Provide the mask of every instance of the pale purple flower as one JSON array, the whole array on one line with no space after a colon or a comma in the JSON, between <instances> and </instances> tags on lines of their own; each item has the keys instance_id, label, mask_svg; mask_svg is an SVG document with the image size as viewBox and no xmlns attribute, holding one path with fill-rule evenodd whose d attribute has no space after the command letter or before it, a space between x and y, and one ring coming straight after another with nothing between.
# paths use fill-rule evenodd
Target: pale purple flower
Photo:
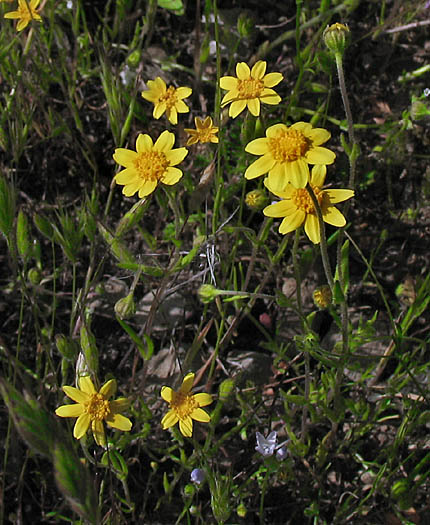
<instances>
[{"instance_id":1,"label":"pale purple flower","mask_svg":"<svg viewBox=\"0 0 430 525\"><path fill-rule=\"evenodd\" d=\"M263 457L268 457L273 455L276 447L277 439L277 432L273 431L265 438L261 433L257 431L256 436L257 445L255 448L256 451L263 455Z\"/></svg>"},{"instance_id":2,"label":"pale purple flower","mask_svg":"<svg viewBox=\"0 0 430 525\"><path fill-rule=\"evenodd\" d=\"M192 482L197 483L195 484L200 485L205 479L205 473L202 469L196 468L191 473L190 477Z\"/></svg>"},{"instance_id":3,"label":"pale purple flower","mask_svg":"<svg viewBox=\"0 0 430 525\"><path fill-rule=\"evenodd\" d=\"M287 457L288 451L286 447L286 446L283 445L279 447L276 452L276 456L277 460L281 461L285 459Z\"/></svg>"}]
</instances>

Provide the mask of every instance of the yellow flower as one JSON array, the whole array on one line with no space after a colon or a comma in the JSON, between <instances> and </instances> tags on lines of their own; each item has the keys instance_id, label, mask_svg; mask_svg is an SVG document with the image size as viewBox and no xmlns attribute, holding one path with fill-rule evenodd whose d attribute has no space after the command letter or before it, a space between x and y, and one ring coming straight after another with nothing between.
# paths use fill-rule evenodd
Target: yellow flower
<instances>
[{"instance_id":1,"label":"yellow flower","mask_svg":"<svg viewBox=\"0 0 430 525\"><path fill-rule=\"evenodd\" d=\"M97 445L106 446L105 435L103 425L104 420L110 427L125 431L130 431L132 426L131 421L120 413L129 407L129 400L125 398L119 398L113 401L108 400L116 393L116 380L112 379L105 383L97 392L91 379L87 376L83 376L79 378L79 389L69 386L63 386L63 390L67 396L77 403L75 404L63 405L56 409L55 413L61 417L76 417L78 418L75 424L73 434L76 439L81 439L90 427Z\"/></svg>"},{"instance_id":2,"label":"yellow flower","mask_svg":"<svg viewBox=\"0 0 430 525\"><path fill-rule=\"evenodd\" d=\"M150 136L146 134L139 134L136 141L136 152L125 148L117 148L113 156L115 161L126 168L118 173L115 177L116 184L124 185L122 193L127 196L132 196L138 191L139 198L143 198L153 192L159 182L169 185L172 185L179 181L183 174L181 170L175 167L178 164L184 159L188 152L187 148L182 148L172 149L175 139L174 134L167 131L162 132L154 144Z\"/></svg>"},{"instance_id":3,"label":"yellow flower","mask_svg":"<svg viewBox=\"0 0 430 525\"><path fill-rule=\"evenodd\" d=\"M309 164L333 164L336 154L320 145L329 139L331 135L328 131L322 128L313 128L311 124L303 122L298 122L289 127L283 124L276 124L266 129L266 137L254 139L246 146L245 151L254 155L261 155L262 157L252 163L245 172L245 177L250 180L267 173L271 188L276 191L284 191L289 181L297 188L305 188L309 178Z\"/></svg>"},{"instance_id":4,"label":"yellow flower","mask_svg":"<svg viewBox=\"0 0 430 525\"><path fill-rule=\"evenodd\" d=\"M270 191L283 199L266 207L263 211L264 215L271 217L285 217L280 225L279 230L280 234L286 234L298 228L304 224L306 233L309 238L314 244L319 244L321 235L319 224L314 205L306 188L295 188L292 184L288 184L287 188L283 191L279 191L271 187L269 180L265 179L265 185ZM353 190L346 189L322 189L325 180L326 172L326 165L318 165L313 167L310 184L321 208L323 220L327 223L337 227L342 227L347 223L342 213L333 205L351 198L354 194Z\"/></svg>"},{"instance_id":5,"label":"yellow flower","mask_svg":"<svg viewBox=\"0 0 430 525\"><path fill-rule=\"evenodd\" d=\"M189 146L194 144L198 142L203 143L210 142L214 143L218 143L218 138L216 135L219 129L218 127L213 126L212 118L209 116L203 120L198 117L195 118L195 123L196 129L185 128L184 131L190 135L186 145Z\"/></svg>"},{"instance_id":6,"label":"yellow flower","mask_svg":"<svg viewBox=\"0 0 430 525\"><path fill-rule=\"evenodd\" d=\"M178 121L177 116L178 113L185 113L189 112L189 109L182 99L189 97L192 93L192 89L187 87L182 87L176 88L172 86L167 87L165 81L160 77L158 77L154 80L149 80L147 84L149 89L141 93L141 96L145 99L154 104L153 117L158 120L165 112L168 119L172 124L176 125Z\"/></svg>"},{"instance_id":7,"label":"yellow flower","mask_svg":"<svg viewBox=\"0 0 430 525\"><path fill-rule=\"evenodd\" d=\"M280 104L281 98L272 88L282 81L283 76L280 72L275 72L265 75L267 62L259 60L255 63L251 70L247 64L243 62L236 64L236 77L229 76L225 76L220 79L220 87L228 91L224 96L221 102L222 107L230 103L229 114L232 118L236 118L247 106L253 116L258 116L260 113L260 102L272 105Z\"/></svg>"},{"instance_id":8,"label":"yellow flower","mask_svg":"<svg viewBox=\"0 0 430 525\"><path fill-rule=\"evenodd\" d=\"M190 373L186 375L180 388L177 392L173 390L169 387L163 386L161 391L161 395L164 400L169 403L170 409L161 421L162 426L164 430L174 426L179 420L179 427L182 434L187 437L191 437L193 429L193 419L202 422L210 422L210 415L200 408L209 405L213 401L211 395L205 393L191 394L191 390L194 380L195 373Z\"/></svg>"},{"instance_id":9,"label":"yellow flower","mask_svg":"<svg viewBox=\"0 0 430 525\"><path fill-rule=\"evenodd\" d=\"M23 30L33 19L36 20L41 21L41 18L36 9L40 2L40 0L18 0L18 9L15 11L9 12L4 15L4 18L11 19L19 19L17 26L17 31Z\"/></svg>"}]
</instances>

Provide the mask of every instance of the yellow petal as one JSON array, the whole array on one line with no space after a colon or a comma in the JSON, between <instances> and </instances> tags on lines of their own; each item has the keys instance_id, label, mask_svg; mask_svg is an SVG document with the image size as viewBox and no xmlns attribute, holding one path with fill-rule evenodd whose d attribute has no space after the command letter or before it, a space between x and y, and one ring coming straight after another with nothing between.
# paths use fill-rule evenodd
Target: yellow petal
<instances>
[{"instance_id":1,"label":"yellow petal","mask_svg":"<svg viewBox=\"0 0 430 525\"><path fill-rule=\"evenodd\" d=\"M266 136L269 138L274 138L278 136L278 135L281 131L285 131L288 129L286 125L280 123L269 127L266 131Z\"/></svg>"},{"instance_id":2,"label":"yellow petal","mask_svg":"<svg viewBox=\"0 0 430 525\"><path fill-rule=\"evenodd\" d=\"M179 101L177 101L175 105L175 108L178 113L188 113L189 111L189 107L181 100Z\"/></svg>"},{"instance_id":3,"label":"yellow petal","mask_svg":"<svg viewBox=\"0 0 430 525\"><path fill-rule=\"evenodd\" d=\"M120 185L130 184L134 182L140 181L140 177L135 169L128 168L121 171L115 175L115 182Z\"/></svg>"},{"instance_id":4,"label":"yellow petal","mask_svg":"<svg viewBox=\"0 0 430 525\"><path fill-rule=\"evenodd\" d=\"M283 75L281 73L277 72L273 72L268 74L263 78L263 82L265 87L271 88L275 86L280 83L283 79Z\"/></svg>"},{"instance_id":5,"label":"yellow petal","mask_svg":"<svg viewBox=\"0 0 430 525\"><path fill-rule=\"evenodd\" d=\"M147 181L139 188L138 189L138 194L139 198L141 198L145 197L150 194L156 189L157 185L157 181Z\"/></svg>"},{"instance_id":6,"label":"yellow petal","mask_svg":"<svg viewBox=\"0 0 430 525\"><path fill-rule=\"evenodd\" d=\"M63 386L62 388L66 395L74 401L78 403L82 404L86 403L89 399L89 397L88 393L82 391L74 387L68 386Z\"/></svg>"},{"instance_id":7,"label":"yellow petal","mask_svg":"<svg viewBox=\"0 0 430 525\"><path fill-rule=\"evenodd\" d=\"M91 419L89 414L85 413L82 413L78 418L75 424L73 434L76 439L80 439L84 436L88 429L90 425Z\"/></svg>"},{"instance_id":8,"label":"yellow petal","mask_svg":"<svg viewBox=\"0 0 430 525\"><path fill-rule=\"evenodd\" d=\"M266 154L261 157L252 163L246 170L244 175L246 179L253 179L262 175L268 172L275 165L275 161L271 154Z\"/></svg>"},{"instance_id":9,"label":"yellow petal","mask_svg":"<svg viewBox=\"0 0 430 525\"><path fill-rule=\"evenodd\" d=\"M178 164L184 160L188 153L188 150L185 148L178 148L165 152L166 157L169 162L170 166L174 166Z\"/></svg>"},{"instance_id":10,"label":"yellow petal","mask_svg":"<svg viewBox=\"0 0 430 525\"><path fill-rule=\"evenodd\" d=\"M324 194L326 194L329 198L331 204L342 202L349 199L354 196L354 192L353 190L345 189L331 189L327 190L324 190Z\"/></svg>"},{"instance_id":11,"label":"yellow petal","mask_svg":"<svg viewBox=\"0 0 430 525\"><path fill-rule=\"evenodd\" d=\"M250 77L250 73L251 73L248 65L244 62L241 62L236 65L236 75L238 79L242 80L249 79Z\"/></svg>"},{"instance_id":12,"label":"yellow petal","mask_svg":"<svg viewBox=\"0 0 430 525\"><path fill-rule=\"evenodd\" d=\"M321 188L324 184L327 170L326 165L315 165L312 169L310 182L314 186Z\"/></svg>"},{"instance_id":13,"label":"yellow petal","mask_svg":"<svg viewBox=\"0 0 430 525\"><path fill-rule=\"evenodd\" d=\"M342 227L346 224L346 220L342 213L341 213L336 207L332 206L323 212L323 220L327 223L337 227Z\"/></svg>"},{"instance_id":14,"label":"yellow petal","mask_svg":"<svg viewBox=\"0 0 430 525\"><path fill-rule=\"evenodd\" d=\"M329 131L323 128L314 128L309 132L307 133L307 137L312 141L315 146L318 146L330 139L331 135Z\"/></svg>"},{"instance_id":15,"label":"yellow petal","mask_svg":"<svg viewBox=\"0 0 430 525\"><path fill-rule=\"evenodd\" d=\"M172 401L173 395L173 389L167 386L163 386L161 390L161 396L166 402L170 403Z\"/></svg>"},{"instance_id":16,"label":"yellow petal","mask_svg":"<svg viewBox=\"0 0 430 525\"><path fill-rule=\"evenodd\" d=\"M4 14L4 18L9 19L16 19L21 18L21 15L19 11L13 11Z\"/></svg>"},{"instance_id":17,"label":"yellow petal","mask_svg":"<svg viewBox=\"0 0 430 525\"><path fill-rule=\"evenodd\" d=\"M306 213L302 210L298 210L284 218L280 225L279 230L280 234L286 234L297 229L302 225L306 217Z\"/></svg>"},{"instance_id":18,"label":"yellow petal","mask_svg":"<svg viewBox=\"0 0 430 525\"><path fill-rule=\"evenodd\" d=\"M248 100L247 105L249 110L252 115L256 117L259 116L260 112L260 100L257 98L252 99Z\"/></svg>"},{"instance_id":19,"label":"yellow petal","mask_svg":"<svg viewBox=\"0 0 430 525\"><path fill-rule=\"evenodd\" d=\"M192 420L189 416L182 420L179 420L179 427L182 434L186 437L192 437L192 435L193 425Z\"/></svg>"},{"instance_id":20,"label":"yellow petal","mask_svg":"<svg viewBox=\"0 0 430 525\"><path fill-rule=\"evenodd\" d=\"M237 78L232 76L225 76L220 78L220 87L225 90L234 90L237 88L238 82Z\"/></svg>"},{"instance_id":21,"label":"yellow petal","mask_svg":"<svg viewBox=\"0 0 430 525\"><path fill-rule=\"evenodd\" d=\"M297 211L297 207L291 201L283 200L272 204L268 206L263 209L263 213L265 216L277 218L289 216L293 214Z\"/></svg>"},{"instance_id":22,"label":"yellow petal","mask_svg":"<svg viewBox=\"0 0 430 525\"><path fill-rule=\"evenodd\" d=\"M182 177L183 176L183 172L179 169L174 167L168 167L166 171L161 178L161 182L167 185L173 185L177 183Z\"/></svg>"},{"instance_id":23,"label":"yellow petal","mask_svg":"<svg viewBox=\"0 0 430 525\"><path fill-rule=\"evenodd\" d=\"M153 111L153 117L156 119L158 119L163 115L167 108L166 102L162 102L156 104Z\"/></svg>"},{"instance_id":24,"label":"yellow petal","mask_svg":"<svg viewBox=\"0 0 430 525\"><path fill-rule=\"evenodd\" d=\"M172 410L169 410L162 420L161 423L163 430L165 430L173 426L178 422L179 418L176 412Z\"/></svg>"},{"instance_id":25,"label":"yellow petal","mask_svg":"<svg viewBox=\"0 0 430 525\"><path fill-rule=\"evenodd\" d=\"M244 150L247 152L256 155L263 155L269 151L267 138L262 137L264 138L259 138L255 139L248 143Z\"/></svg>"},{"instance_id":26,"label":"yellow petal","mask_svg":"<svg viewBox=\"0 0 430 525\"><path fill-rule=\"evenodd\" d=\"M289 183L288 182L284 189L283 187L280 191L276 187L276 177L275 179L275 183L274 185L271 180L270 175L264 179L264 184L269 191L282 198L283 199L291 199L292 194L295 190L293 186Z\"/></svg>"},{"instance_id":27,"label":"yellow petal","mask_svg":"<svg viewBox=\"0 0 430 525\"><path fill-rule=\"evenodd\" d=\"M184 378L181 386L179 390L180 392L184 394L189 393L193 385L195 374L191 372L184 377Z\"/></svg>"},{"instance_id":28,"label":"yellow petal","mask_svg":"<svg viewBox=\"0 0 430 525\"><path fill-rule=\"evenodd\" d=\"M335 153L328 149L323 147L316 146L311 149L306 153L305 157L306 161L312 164L332 164L336 157Z\"/></svg>"},{"instance_id":29,"label":"yellow petal","mask_svg":"<svg viewBox=\"0 0 430 525\"><path fill-rule=\"evenodd\" d=\"M151 151L153 148L153 141L151 137L147 134L139 134L136 141L136 149L138 153L142 153Z\"/></svg>"},{"instance_id":30,"label":"yellow petal","mask_svg":"<svg viewBox=\"0 0 430 525\"><path fill-rule=\"evenodd\" d=\"M190 415L191 418L197 421L204 422L209 422L211 418L209 414L200 408L198 408L194 410L193 411Z\"/></svg>"},{"instance_id":31,"label":"yellow petal","mask_svg":"<svg viewBox=\"0 0 430 525\"><path fill-rule=\"evenodd\" d=\"M105 431L102 421L95 420L91 422L91 427L94 439L97 445L105 447L106 446L106 442Z\"/></svg>"},{"instance_id":32,"label":"yellow petal","mask_svg":"<svg viewBox=\"0 0 430 525\"><path fill-rule=\"evenodd\" d=\"M297 188L304 188L307 184L309 180L309 167L307 163L301 159L292 162L287 165L288 175L289 179L293 185Z\"/></svg>"},{"instance_id":33,"label":"yellow petal","mask_svg":"<svg viewBox=\"0 0 430 525\"><path fill-rule=\"evenodd\" d=\"M270 187L270 191L276 195L281 196L289 184L290 179L288 169L289 165L284 163L282 164L275 164L269 172L267 179Z\"/></svg>"},{"instance_id":34,"label":"yellow petal","mask_svg":"<svg viewBox=\"0 0 430 525\"><path fill-rule=\"evenodd\" d=\"M298 131L302 131L306 136L312 131L312 124L300 121L298 122L293 124L290 128Z\"/></svg>"},{"instance_id":35,"label":"yellow petal","mask_svg":"<svg viewBox=\"0 0 430 525\"><path fill-rule=\"evenodd\" d=\"M261 102L271 105L275 105L279 104L282 100L280 96L276 94L273 90L265 89L262 93L260 97Z\"/></svg>"},{"instance_id":36,"label":"yellow petal","mask_svg":"<svg viewBox=\"0 0 430 525\"><path fill-rule=\"evenodd\" d=\"M130 405L130 400L127 398L119 398L109 403L109 407L111 411L111 413L120 413L128 409Z\"/></svg>"},{"instance_id":37,"label":"yellow petal","mask_svg":"<svg viewBox=\"0 0 430 525\"><path fill-rule=\"evenodd\" d=\"M183 99L189 97L192 93L192 89L188 87L180 87L176 89L175 94L178 99Z\"/></svg>"},{"instance_id":38,"label":"yellow petal","mask_svg":"<svg viewBox=\"0 0 430 525\"><path fill-rule=\"evenodd\" d=\"M178 121L177 114L178 114L176 108L174 106L169 109L167 109L167 117L170 123L174 125L176 125Z\"/></svg>"},{"instance_id":39,"label":"yellow petal","mask_svg":"<svg viewBox=\"0 0 430 525\"><path fill-rule=\"evenodd\" d=\"M206 406L212 403L213 401L212 397L210 394L204 393L198 393L193 396L194 399L200 407Z\"/></svg>"},{"instance_id":40,"label":"yellow petal","mask_svg":"<svg viewBox=\"0 0 430 525\"><path fill-rule=\"evenodd\" d=\"M126 417L122 415L117 413L118 414L110 414L105 420L106 422L110 427L118 429L124 431L130 431L132 427L132 422Z\"/></svg>"},{"instance_id":41,"label":"yellow petal","mask_svg":"<svg viewBox=\"0 0 430 525\"><path fill-rule=\"evenodd\" d=\"M79 377L79 386L80 390L87 393L87 394L91 394L96 393L96 390L92 381L90 377L88 376L83 376Z\"/></svg>"},{"instance_id":42,"label":"yellow petal","mask_svg":"<svg viewBox=\"0 0 430 525\"><path fill-rule=\"evenodd\" d=\"M171 150L174 144L175 140L175 135L169 131L165 130L160 135L154 145L154 149L165 154Z\"/></svg>"},{"instance_id":43,"label":"yellow petal","mask_svg":"<svg viewBox=\"0 0 430 525\"><path fill-rule=\"evenodd\" d=\"M313 214L308 214L306 218L305 225L305 232L312 243L317 244L320 242L320 236L321 238L319 223L317 216Z\"/></svg>"},{"instance_id":44,"label":"yellow petal","mask_svg":"<svg viewBox=\"0 0 430 525\"><path fill-rule=\"evenodd\" d=\"M140 179L135 181L128 183L124 187L122 191L123 194L128 197L133 196L142 186L142 182Z\"/></svg>"},{"instance_id":45,"label":"yellow petal","mask_svg":"<svg viewBox=\"0 0 430 525\"><path fill-rule=\"evenodd\" d=\"M138 155L136 152L125 148L117 148L113 154L113 158L116 162L122 166L127 167L132 167Z\"/></svg>"},{"instance_id":46,"label":"yellow petal","mask_svg":"<svg viewBox=\"0 0 430 525\"><path fill-rule=\"evenodd\" d=\"M60 417L79 417L84 411L84 406L81 404L73 404L69 405L65 405L61 406L56 409L55 414Z\"/></svg>"},{"instance_id":47,"label":"yellow petal","mask_svg":"<svg viewBox=\"0 0 430 525\"><path fill-rule=\"evenodd\" d=\"M251 70L251 77L255 79L263 79L264 75L266 71L267 64L265 61L259 60L254 65Z\"/></svg>"},{"instance_id":48,"label":"yellow petal","mask_svg":"<svg viewBox=\"0 0 430 525\"><path fill-rule=\"evenodd\" d=\"M236 118L245 108L247 104L246 100L236 100L232 102L232 103L229 110L229 116L233 118Z\"/></svg>"},{"instance_id":49,"label":"yellow petal","mask_svg":"<svg viewBox=\"0 0 430 525\"><path fill-rule=\"evenodd\" d=\"M221 102L221 106L223 107L229 103L235 100L238 100L239 98L239 94L238 90L234 89L235 90L230 90L229 92L225 94Z\"/></svg>"},{"instance_id":50,"label":"yellow petal","mask_svg":"<svg viewBox=\"0 0 430 525\"><path fill-rule=\"evenodd\" d=\"M110 398L116 393L117 386L116 379L112 379L108 381L100 388L99 393L105 397L105 399L109 399Z\"/></svg>"}]
</instances>

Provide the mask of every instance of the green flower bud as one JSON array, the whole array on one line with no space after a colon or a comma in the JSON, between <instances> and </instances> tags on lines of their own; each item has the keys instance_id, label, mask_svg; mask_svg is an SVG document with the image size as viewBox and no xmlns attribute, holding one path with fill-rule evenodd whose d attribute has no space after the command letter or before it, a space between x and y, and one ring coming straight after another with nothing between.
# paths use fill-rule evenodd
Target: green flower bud
<instances>
[{"instance_id":1,"label":"green flower bud","mask_svg":"<svg viewBox=\"0 0 430 525\"><path fill-rule=\"evenodd\" d=\"M55 341L57 349L63 357L69 360L74 360L78 354L79 350L77 343L73 339L69 338L62 334L58 334L55 338Z\"/></svg>"},{"instance_id":2,"label":"green flower bud","mask_svg":"<svg viewBox=\"0 0 430 525\"><path fill-rule=\"evenodd\" d=\"M128 319L134 316L136 312L136 307L133 296L133 293L129 293L126 297L124 297L117 301L114 307L115 312L118 317L122 320Z\"/></svg>"},{"instance_id":3,"label":"green flower bud","mask_svg":"<svg viewBox=\"0 0 430 525\"><path fill-rule=\"evenodd\" d=\"M412 119L415 120L420 120L422 119L430 116L430 110L427 106L426 104L419 100L416 100L412 102L410 109L410 114Z\"/></svg>"},{"instance_id":4,"label":"green flower bud","mask_svg":"<svg viewBox=\"0 0 430 525\"><path fill-rule=\"evenodd\" d=\"M265 191L261 189L257 189L247 193L245 197L245 203L250 209L255 210L260 210L265 207L268 201L267 195Z\"/></svg>"},{"instance_id":5,"label":"green flower bud","mask_svg":"<svg viewBox=\"0 0 430 525\"><path fill-rule=\"evenodd\" d=\"M237 515L241 518L245 518L247 513L247 510L243 502L239 504L236 510Z\"/></svg>"},{"instance_id":6,"label":"green flower bud","mask_svg":"<svg viewBox=\"0 0 430 525\"><path fill-rule=\"evenodd\" d=\"M94 336L89 329L87 329L85 325L82 325L80 331L80 342L81 346L84 356L87 368L92 375L96 376L98 371L98 350L96 345L96 341Z\"/></svg>"},{"instance_id":7,"label":"green flower bud","mask_svg":"<svg viewBox=\"0 0 430 525\"><path fill-rule=\"evenodd\" d=\"M344 24L336 23L329 26L324 30L323 37L325 43L328 49L334 54L339 54L343 55L347 45L347 41L350 30Z\"/></svg>"},{"instance_id":8,"label":"green flower bud","mask_svg":"<svg viewBox=\"0 0 430 525\"><path fill-rule=\"evenodd\" d=\"M239 35L243 38L247 38L251 36L254 25L254 23L252 19L245 13L241 13L238 18L237 24L237 28Z\"/></svg>"},{"instance_id":9,"label":"green flower bud","mask_svg":"<svg viewBox=\"0 0 430 525\"><path fill-rule=\"evenodd\" d=\"M234 387L234 380L232 379L225 379L221 384L219 388L219 400L222 401L226 401L230 395Z\"/></svg>"},{"instance_id":10,"label":"green flower bud","mask_svg":"<svg viewBox=\"0 0 430 525\"><path fill-rule=\"evenodd\" d=\"M21 209L18 214L16 229L16 235L17 249L19 254L23 259L27 258L30 252L31 246L29 235L28 219L24 212Z\"/></svg>"},{"instance_id":11,"label":"green flower bud","mask_svg":"<svg viewBox=\"0 0 430 525\"><path fill-rule=\"evenodd\" d=\"M198 293L200 300L205 304L207 304L213 301L217 296L221 294L222 293L213 286L214 285L208 284L204 284L199 288Z\"/></svg>"},{"instance_id":12,"label":"green flower bud","mask_svg":"<svg viewBox=\"0 0 430 525\"><path fill-rule=\"evenodd\" d=\"M41 270L35 267L34 267L29 270L27 275L28 279L32 285L37 285L41 282L42 278L42 274Z\"/></svg>"},{"instance_id":13,"label":"green flower bud","mask_svg":"<svg viewBox=\"0 0 430 525\"><path fill-rule=\"evenodd\" d=\"M137 49L130 53L130 54L127 58L127 63L130 67L135 68L138 66L141 59L141 51Z\"/></svg>"}]
</instances>

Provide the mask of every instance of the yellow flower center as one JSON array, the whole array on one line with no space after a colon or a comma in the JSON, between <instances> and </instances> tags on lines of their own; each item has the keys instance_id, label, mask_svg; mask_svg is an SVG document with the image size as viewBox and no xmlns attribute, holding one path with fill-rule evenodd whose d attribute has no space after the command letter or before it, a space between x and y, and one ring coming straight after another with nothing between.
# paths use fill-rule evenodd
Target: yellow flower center
<instances>
[{"instance_id":1,"label":"yellow flower center","mask_svg":"<svg viewBox=\"0 0 430 525\"><path fill-rule=\"evenodd\" d=\"M296 207L301 210L308 214L316 214L314 205L312 200L306 188L301 188L294 191L291 198ZM320 208L324 197L324 191L320 188L311 186L319 204Z\"/></svg>"},{"instance_id":2,"label":"yellow flower center","mask_svg":"<svg viewBox=\"0 0 430 525\"><path fill-rule=\"evenodd\" d=\"M180 420L182 420L189 416L197 407L198 409L198 404L195 400L193 395L189 394L184 394L180 392L174 392L171 403L170 402L171 407L177 414Z\"/></svg>"},{"instance_id":3,"label":"yellow flower center","mask_svg":"<svg viewBox=\"0 0 430 525\"><path fill-rule=\"evenodd\" d=\"M172 86L171 86L169 87L168 87L165 94L160 97L159 102L165 102L167 110L169 110L177 104L176 88Z\"/></svg>"},{"instance_id":4,"label":"yellow flower center","mask_svg":"<svg viewBox=\"0 0 430 525\"><path fill-rule=\"evenodd\" d=\"M239 94L239 99L253 99L261 97L264 88L264 84L262 80L258 79L248 78L249 79L239 80L238 83L238 87L237 87Z\"/></svg>"},{"instance_id":5,"label":"yellow flower center","mask_svg":"<svg viewBox=\"0 0 430 525\"><path fill-rule=\"evenodd\" d=\"M150 151L148 152L140 153L134 161L134 166L139 175L140 178L147 181L159 181L164 174L169 164L169 162L164 153L156 151Z\"/></svg>"},{"instance_id":6,"label":"yellow flower center","mask_svg":"<svg viewBox=\"0 0 430 525\"><path fill-rule=\"evenodd\" d=\"M308 150L310 145L308 140L302 132L294 129L289 129L280 132L276 137L270 138L268 140L269 149L274 159L279 162L292 162L304 156Z\"/></svg>"},{"instance_id":7,"label":"yellow flower center","mask_svg":"<svg viewBox=\"0 0 430 525\"><path fill-rule=\"evenodd\" d=\"M106 400L102 394L98 393L94 393L90 395L90 399L85 405L85 409L86 413L90 415L92 421L96 420L100 421L105 419L110 415L110 410L109 401Z\"/></svg>"}]
</instances>

